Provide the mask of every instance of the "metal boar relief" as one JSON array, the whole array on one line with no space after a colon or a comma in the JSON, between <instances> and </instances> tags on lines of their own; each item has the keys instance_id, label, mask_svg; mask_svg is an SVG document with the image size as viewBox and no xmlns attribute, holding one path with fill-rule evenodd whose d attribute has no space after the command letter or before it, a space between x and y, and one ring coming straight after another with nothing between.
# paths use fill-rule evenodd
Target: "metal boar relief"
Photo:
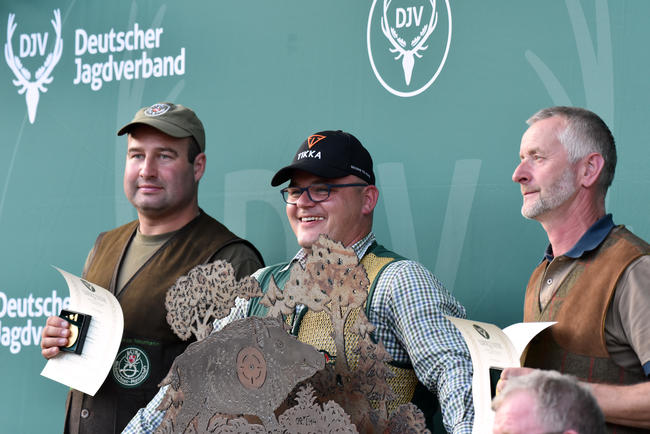
<instances>
[{"instance_id":1,"label":"metal boar relief","mask_svg":"<svg viewBox=\"0 0 650 434\"><path fill-rule=\"evenodd\" d=\"M235 321L200 341L190 344L184 353L176 358L168 374L160 384L169 386L159 409L167 410L158 432L250 432L285 431L279 424L274 413L297 383L310 377L324 366L324 358L315 348L299 341L287 333L283 324L279 319L251 317ZM240 419L240 415L256 416L264 426ZM318 413L311 408L307 413L312 418ZM302 394L309 396L309 390Z\"/></svg>"},{"instance_id":2,"label":"metal boar relief","mask_svg":"<svg viewBox=\"0 0 650 434\"><path fill-rule=\"evenodd\" d=\"M306 429L311 432L357 432L347 415L337 403L316 404L312 389L305 385L298 392L297 404L282 414L280 426L274 412L298 383L324 367L324 356L312 346L300 342L286 331L286 323L274 318L248 318L231 323L218 332L211 334L213 320L225 317L234 305L237 297L247 298L263 295L257 281L251 277L236 281L232 266L223 260L211 264L199 265L183 276L168 290L166 298L167 319L174 332L185 341L193 334L197 339L174 362L168 374L160 384L169 386L159 408L167 411L157 432L213 432L218 433L245 432L297 432Z\"/></svg>"},{"instance_id":3,"label":"metal boar relief","mask_svg":"<svg viewBox=\"0 0 650 434\"><path fill-rule=\"evenodd\" d=\"M168 320L177 334L186 339L192 332L200 341L192 344L176 359L162 385L170 385L159 408L167 411L158 432L213 432L217 433L312 432L316 433L391 432L426 432L423 414L412 404L402 405L389 414L388 404L394 396L385 379L394 375L386 364L391 359L381 343L375 344L369 334L374 328L362 312L370 282L354 251L322 235L313 246L304 269L296 262L291 270L289 279L282 292L273 281L261 301L269 310L267 318L247 318L232 323L207 337L212 321L227 316L237 296L246 298L262 295L257 280L235 282L233 272L225 271L223 265L197 267L189 272L187 282L181 278L167 294ZM323 332L333 337L333 346L328 353L338 355L325 368L323 354L312 346L300 342L286 332L286 323L291 317L297 304L306 305L311 311L323 313L329 325ZM196 288L199 296L189 295Z\"/></svg>"}]
</instances>

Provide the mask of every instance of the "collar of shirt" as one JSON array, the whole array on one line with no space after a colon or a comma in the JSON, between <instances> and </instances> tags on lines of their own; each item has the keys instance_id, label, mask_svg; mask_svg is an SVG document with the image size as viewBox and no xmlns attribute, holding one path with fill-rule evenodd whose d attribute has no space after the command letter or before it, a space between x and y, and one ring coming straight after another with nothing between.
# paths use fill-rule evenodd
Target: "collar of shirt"
<instances>
[{"instance_id":1,"label":"collar of shirt","mask_svg":"<svg viewBox=\"0 0 650 434\"><path fill-rule=\"evenodd\" d=\"M361 259L365 254L370 247L376 240L375 236L373 232L369 232L366 236L352 245L351 247L355 252L358 258ZM298 252L292 259L283 269L283 271L288 269L293 263L297 261L304 268L306 264L307 257L309 253L305 249L301 248Z\"/></svg>"},{"instance_id":2,"label":"collar of shirt","mask_svg":"<svg viewBox=\"0 0 650 434\"><path fill-rule=\"evenodd\" d=\"M600 245L609 233L615 226L612 218L612 214L607 214L598 220L589 228L572 248L563 255L572 258L579 258L585 253L593 250ZM550 262L554 259L551 245L549 244L546 249L544 257Z\"/></svg>"}]
</instances>

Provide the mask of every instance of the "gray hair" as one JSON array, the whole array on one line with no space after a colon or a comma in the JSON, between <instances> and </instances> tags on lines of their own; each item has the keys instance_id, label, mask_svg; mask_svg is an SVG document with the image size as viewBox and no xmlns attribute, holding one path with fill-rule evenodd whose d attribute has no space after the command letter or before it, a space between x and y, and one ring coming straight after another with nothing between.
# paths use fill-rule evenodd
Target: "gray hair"
<instances>
[{"instance_id":1,"label":"gray hair","mask_svg":"<svg viewBox=\"0 0 650 434\"><path fill-rule=\"evenodd\" d=\"M580 384L575 377L561 374L557 371L535 370L532 374L509 378L504 388L495 398L491 405L496 411L509 396L518 391L525 391L529 393L535 398L536 408L531 410L537 415L538 421L544 424L544 429L553 432L561 432L572 429L580 433L606 434L604 416L595 399L587 387Z\"/></svg>"},{"instance_id":2,"label":"gray hair","mask_svg":"<svg viewBox=\"0 0 650 434\"><path fill-rule=\"evenodd\" d=\"M599 153L604 158L604 166L599 178L599 186L604 197L613 180L617 161L615 141L610 130L602 119L594 113L582 108L561 106L557 106L540 110L527 120L527 125L533 125L535 122L555 116L563 118L566 122L566 128L558 134L558 139L564 146L569 156L569 161L573 163L593 152Z\"/></svg>"}]
</instances>

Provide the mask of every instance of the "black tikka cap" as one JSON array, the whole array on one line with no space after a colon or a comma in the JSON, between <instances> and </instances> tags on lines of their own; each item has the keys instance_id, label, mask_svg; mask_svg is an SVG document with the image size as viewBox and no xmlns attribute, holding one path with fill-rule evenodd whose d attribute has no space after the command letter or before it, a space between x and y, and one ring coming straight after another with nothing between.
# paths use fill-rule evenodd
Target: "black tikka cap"
<instances>
[{"instance_id":1,"label":"black tikka cap","mask_svg":"<svg viewBox=\"0 0 650 434\"><path fill-rule=\"evenodd\" d=\"M291 164L279 170L272 179L271 186L277 186L291 179L294 170L301 170L320 177L329 178L337 178L349 175L355 175L371 185L375 184L372 159L369 153L363 146L356 137L351 134L339 130L337 131L323 131L310 135L302 144L298 150Z\"/></svg>"}]
</instances>

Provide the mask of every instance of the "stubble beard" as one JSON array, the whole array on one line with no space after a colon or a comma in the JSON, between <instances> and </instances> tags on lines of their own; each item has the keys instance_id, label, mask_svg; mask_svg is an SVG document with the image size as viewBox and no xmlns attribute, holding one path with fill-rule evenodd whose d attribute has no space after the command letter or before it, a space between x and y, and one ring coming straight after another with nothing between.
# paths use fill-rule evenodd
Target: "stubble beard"
<instances>
[{"instance_id":1,"label":"stubble beard","mask_svg":"<svg viewBox=\"0 0 650 434\"><path fill-rule=\"evenodd\" d=\"M528 204L524 201L521 210L521 214L528 219L534 219L560 206L574 194L577 188L574 184L574 174L570 167L567 167L560 178L543 193L540 190L537 200Z\"/></svg>"}]
</instances>

